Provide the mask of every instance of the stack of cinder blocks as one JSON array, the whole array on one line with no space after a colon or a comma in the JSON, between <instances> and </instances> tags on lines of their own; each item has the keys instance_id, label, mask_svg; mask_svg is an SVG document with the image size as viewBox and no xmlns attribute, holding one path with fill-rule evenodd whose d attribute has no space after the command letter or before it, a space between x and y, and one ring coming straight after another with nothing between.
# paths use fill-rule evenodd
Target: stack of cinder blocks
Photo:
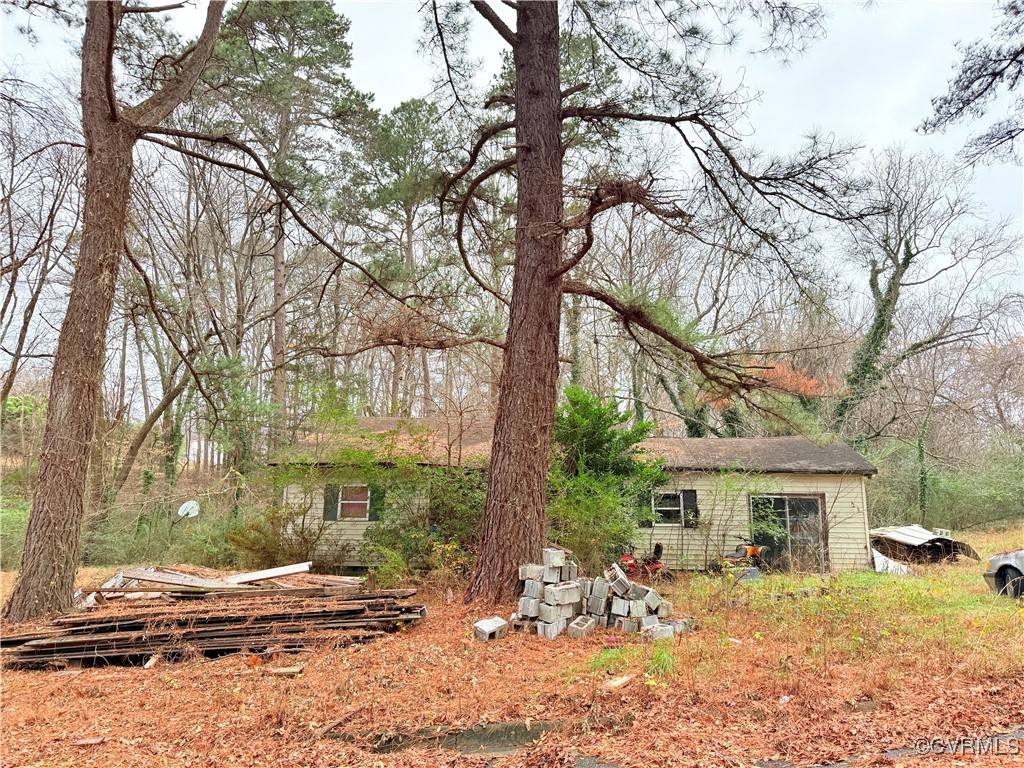
<instances>
[{"instance_id":1,"label":"stack of cinder blocks","mask_svg":"<svg viewBox=\"0 0 1024 768\"><path fill-rule=\"evenodd\" d=\"M689 623L668 621L673 609L671 602L663 599L655 589L641 584L631 582L617 564L612 564L605 572L604 576L593 580L587 608L588 614L594 617L599 625L617 628L628 634L640 634L646 639L656 639L668 637L689 630Z\"/></svg>"},{"instance_id":2,"label":"stack of cinder blocks","mask_svg":"<svg viewBox=\"0 0 1024 768\"><path fill-rule=\"evenodd\" d=\"M578 568L576 563L568 561L563 550L551 548L543 550L543 564L529 564L521 566L519 574L523 584L523 596L519 602L517 613L512 616L512 626L518 630L535 631L539 635L553 640L569 627L574 618L583 612L582 589L578 579ZM574 629L569 632L574 636L584 636L573 633L578 631Z\"/></svg>"},{"instance_id":3,"label":"stack of cinder blocks","mask_svg":"<svg viewBox=\"0 0 1024 768\"><path fill-rule=\"evenodd\" d=\"M523 597L519 600L518 610L511 618L512 627L521 631L534 631L540 636L555 640L564 630L571 638L587 637L599 627L617 628L628 634L639 633L648 640L669 637L691 629L688 621L669 621L672 611L672 604L664 599L652 588L631 582L616 563L606 570L604 576L591 579L578 576L576 564L567 561L564 550L545 548L543 565L529 564L520 567L519 576L523 583Z\"/></svg>"}]
</instances>

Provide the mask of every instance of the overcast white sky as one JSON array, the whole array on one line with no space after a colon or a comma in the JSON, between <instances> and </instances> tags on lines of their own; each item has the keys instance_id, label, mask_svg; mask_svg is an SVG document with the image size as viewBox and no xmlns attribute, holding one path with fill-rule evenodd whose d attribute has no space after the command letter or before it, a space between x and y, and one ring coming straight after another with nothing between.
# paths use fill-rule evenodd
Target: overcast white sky
<instances>
[{"instance_id":1,"label":"overcast white sky","mask_svg":"<svg viewBox=\"0 0 1024 768\"><path fill-rule=\"evenodd\" d=\"M915 150L932 149L952 156L980 125L960 127L940 136L919 136L914 129L929 112L931 98L943 92L957 56L954 43L987 36L994 22L992 3L964 1L880 2L868 7L860 2L828 2L827 36L815 43L807 54L785 67L770 59L749 57L739 50L720 59L721 73L727 82L740 79L763 95L751 111L754 143L769 150L782 151L795 147L806 133L816 128L876 150L900 142ZM419 0L335 2L350 20L354 59L351 76L357 87L375 94L377 107L388 109L402 101L429 92L432 71L418 50L422 19ZM45 34L43 44L31 49L14 29L15 15L1 18L4 62L18 61L35 77L49 69L64 70L71 68L70 53L59 34ZM1020 167L1007 165L979 169L975 191L995 215L1024 219L1024 176ZM474 55L484 61L482 76L487 80L496 67L503 43L492 30L478 23L473 34ZM184 31L198 31L206 3L201 1L197 9L176 12Z\"/></svg>"}]
</instances>

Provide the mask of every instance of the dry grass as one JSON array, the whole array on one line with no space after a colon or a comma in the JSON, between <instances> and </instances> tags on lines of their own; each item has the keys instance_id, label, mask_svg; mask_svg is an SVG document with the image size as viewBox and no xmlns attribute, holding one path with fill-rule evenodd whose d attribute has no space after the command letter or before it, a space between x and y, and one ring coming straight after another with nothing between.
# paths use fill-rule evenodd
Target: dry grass
<instances>
[{"instance_id":1,"label":"dry grass","mask_svg":"<svg viewBox=\"0 0 1024 768\"><path fill-rule=\"evenodd\" d=\"M357 766L484 765L487 761L433 748L378 755L370 749L375 735L510 720L561 719L568 728L498 762L506 766L570 765L574 754L598 755L624 766L740 766L774 756L804 765L912 745L915 739L988 735L1024 724L1024 613L1021 606L987 592L977 562L925 568L912 579L859 574L829 580L771 577L749 587L697 576L685 579L672 591L678 612L695 615L700 629L657 648L631 640L621 649L607 649L604 633L585 641L546 641L518 634L488 645L472 640L470 623L480 617L512 612L433 602L430 616L413 629L365 647L308 654L282 663L305 663L305 673L293 679L266 676L237 657L143 669L101 668L66 677L50 672L3 672L3 766ZM970 538L983 553L1024 545L1024 531ZM335 720L351 741L315 737L318 731ZM949 756L900 760L899 766L951 765ZM610 676L634 675L630 683L612 692L603 688ZM101 745L75 746L76 737L106 736ZM991 766L991 756L961 759L964 765ZM93 584L111 570L86 575Z\"/></svg>"}]
</instances>

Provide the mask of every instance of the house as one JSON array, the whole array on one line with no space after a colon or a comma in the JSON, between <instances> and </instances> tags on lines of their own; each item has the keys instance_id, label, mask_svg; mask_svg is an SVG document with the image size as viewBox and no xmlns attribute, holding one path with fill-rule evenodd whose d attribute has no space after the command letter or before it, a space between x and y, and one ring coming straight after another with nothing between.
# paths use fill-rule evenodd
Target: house
<instances>
[{"instance_id":1,"label":"house","mask_svg":"<svg viewBox=\"0 0 1024 768\"><path fill-rule=\"evenodd\" d=\"M324 555L323 560L342 567L364 566L360 554L366 530L377 520L387 492L401 497L401 503L427 513L430 492L415 469L429 467L484 472L490 455L493 422L471 415L443 418L370 417L356 419L317 433L276 454L270 464L285 472L288 479L283 491L284 505L303 513L292 522L292 528L317 541L316 552Z\"/></svg>"},{"instance_id":2,"label":"house","mask_svg":"<svg viewBox=\"0 0 1024 768\"><path fill-rule=\"evenodd\" d=\"M865 480L877 473L873 465L840 440L818 443L804 437L736 438L660 438L648 438L642 446L650 455L663 459L669 481L655 492L652 502L656 522L641 532L641 547L653 548L654 543L663 544L663 559L671 568L700 569L748 541L771 546L774 559L804 571L834 571L865 569L871 567Z\"/></svg>"},{"instance_id":3,"label":"house","mask_svg":"<svg viewBox=\"0 0 1024 768\"><path fill-rule=\"evenodd\" d=\"M659 542L664 546L663 560L672 568L699 570L750 540L771 545L774 559L802 570L825 571L864 569L870 567L866 494L866 479L877 472L871 464L839 440L819 444L805 437L749 438L685 438L661 437L647 439L640 447L650 456L663 459L669 480L651 496L654 522L640 531L638 547L649 549ZM385 493L373 478L382 467L389 471L392 487L405 468L426 466L484 470L490 454L493 423L485 419L360 419L329 437L300 443L275 464L304 467L305 471L284 489L285 504L304 511L298 524L322 530L321 547L345 549L344 565L359 565L359 550L366 530L374 523ZM428 487L404 488L402 502L425 512L429 499Z\"/></svg>"}]
</instances>

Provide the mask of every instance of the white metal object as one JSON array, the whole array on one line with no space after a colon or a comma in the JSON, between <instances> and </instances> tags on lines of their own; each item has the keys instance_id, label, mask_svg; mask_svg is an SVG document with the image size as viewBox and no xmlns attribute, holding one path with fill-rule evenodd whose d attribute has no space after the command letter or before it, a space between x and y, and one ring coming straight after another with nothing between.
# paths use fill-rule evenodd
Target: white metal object
<instances>
[{"instance_id":1,"label":"white metal object","mask_svg":"<svg viewBox=\"0 0 1024 768\"><path fill-rule=\"evenodd\" d=\"M188 500L181 505L177 511L178 518L193 518L199 515L200 509L198 501L194 500Z\"/></svg>"}]
</instances>

